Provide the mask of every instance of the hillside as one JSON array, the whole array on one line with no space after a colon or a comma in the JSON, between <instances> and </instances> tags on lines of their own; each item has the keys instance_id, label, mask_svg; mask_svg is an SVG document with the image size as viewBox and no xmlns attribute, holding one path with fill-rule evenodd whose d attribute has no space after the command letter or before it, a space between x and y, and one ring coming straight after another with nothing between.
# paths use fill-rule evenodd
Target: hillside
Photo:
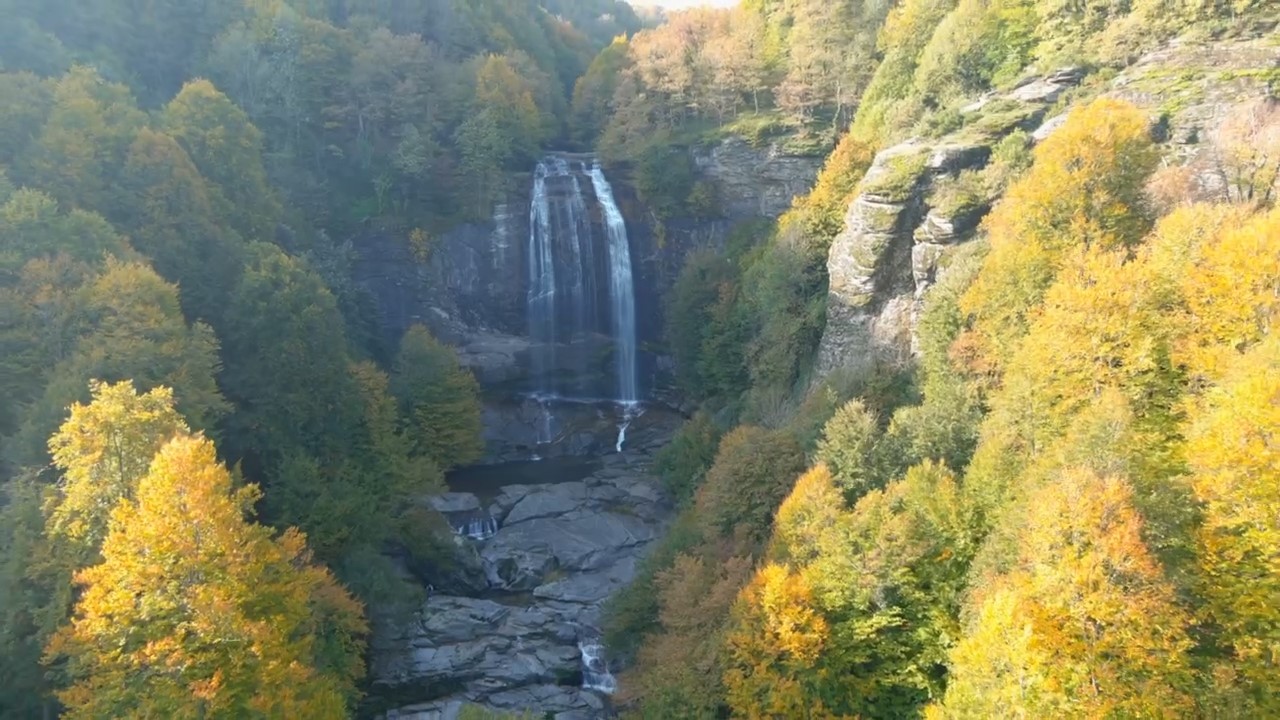
<instances>
[{"instance_id":1,"label":"hillside","mask_svg":"<svg viewBox=\"0 0 1280 720\"><path fill-rule=\"evenodd\" d=\"M681 516L635 586L613 603L610 643L633 658L621 686L636 717L931 717L1266 716L1275 711L1270 665L1251 650L1272 641L1269 621L1245 608L1265 606L1272 571L1258 571L1277 551L1254 521L1271 506L1278 371L1270 334L1280 248L1275 202L1280 161L1280 56L1274 11L1257 4L1236 10L1152 3L1121 9L1029 3L906 2L877 17L870 5L761 2L726 12L693 11L604 52L620 54L612 113L600 124L603 153L636 167L642 193L648 156L668 157L736 132L774 147L816 141L851 118L815 187L776 222L722 253L692 255L668 300L666 326L681 385L702 407L658 462L672 491L685 499ZM721 55L726 47L759 49L760 53Z\"/></svg>"},{"instance_id":2,"label":"hillside","mask_svg":"<svg viewBox=\"0 0 1280 720\"><path fill-rule=\"evenodd\" d=\"M762 0L654 14L615 0L0 0L0 533L0 717L493 718L528 712L569 720L608 718L1272 717L1280 713L1280 495L1280 341L1280 13L1272 1Z\"/></svg>"}]
</instances>

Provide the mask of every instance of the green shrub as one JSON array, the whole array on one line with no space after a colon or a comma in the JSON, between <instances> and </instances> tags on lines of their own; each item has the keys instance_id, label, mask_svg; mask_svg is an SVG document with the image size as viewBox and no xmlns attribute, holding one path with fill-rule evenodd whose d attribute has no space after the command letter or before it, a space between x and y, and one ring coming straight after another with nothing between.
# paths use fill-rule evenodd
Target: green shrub
<instances>
[{"instance_id":1,"label":"green shrub","mask_svg":"<svg viewBox=\"0 0 1280 720\"><path fill-rule=\"evenodd\" d=\"M964 126L965 118L956 106L948 106L925 115L917 125L917 133L930 138L937 138L960 129Z\"/></svg>"},{"instance_id":2,"label":"green shrub","mask_svg":"<svg viewBox=\"0 0 1280 720\"><path fill-rule=\"evenodd\" d=\"M656 457L655 466L668 490L679 504L683 505L690 500L706 473L715 461L720 436L720 432L706 412L699 411L683 425L670 442Z\"/></svg>"},{"instance_id":3,"label":"green shrub","mask_svg":"<svg viewBox=\"0 0 1280 720\"><path fill-rule=\"evenodd\" d=\"M988 205L990 202L983 172L967 169L954 178L947 178L935 184L929 200L930 207L945 217L960 217L979 210Z\"/></svg>"},{"instance_id":4,"label":"green shrub","mask_svg":"<svg viewBox=\"0 0 1280 720\"><path fill-rule=\"evenodd\" d=\"M637 154L634 169L634 183L642 201L659 219L669 219L687 214L688 200L693 192L697 178L692 158L685 148L677 146L651 144Z\"/></svg>"},{"instance_id":5,"label":"green shrub","mask_svg":"<svg viewBox=\"0 0 1280 720\"><path fill-rule=\"evenodd\" d=\"M993 148L991 160L983 172L987 192L992 196L1000 195L1014 180L1031 167L1033 160L1033 140L1030 134L1024 130L1015 130L1002 138Z\"/></svg>"},{"instance_id":6,"label":"green shrub","mask_svg":"<svg viewBox=\"0 0 1280 720\"><path fill-rule=\"evenodd\" d=\"M665 313L667 340L676 364L677 379L682 389L696 399L705 400L715 397L732 398L744 391L747 379L744 354L747 337L738 303L738 269L731 260L709 249L689 254L668 298Z\"/></svg>"},{"instance_id":7,"label":"green shrub","mask_svg":"<svg viewBox=\"0 0 1280 720\"><path fill-rule=\"evenodd\" d=\"M805 466L804 451L790 433L751 426L741 426L725 436L720 445L715 461L697 495L696 508L700 519L725 536L738 528L753 540L762 541L770 534L773 514Z\"/></svg>"},{"instance_id":8,"label":"green shrub","mask_svg":"<svg viewBox=\"0 0 1280 720\"><path fill-rule=\"evenodd\" d=\"M854 399L842 406L826 424L818 446L817 459L828 467L837 485L844 491L846 498L852 501L883 484L874 466L875 448L881 434L878 420L860 399Z\"/></svg>"},{"instance_id":9,"label":"green shrub","mask_svg":"<svg viewBox=\"0 0 1280 720\"><path fill-rule=\"evenodd\" d=\"M864 182L862 192L879 196L890 202L906 202L918 186L924 173L928 155L922 152L905 154L892 157L887 160L884 171L877 176Z\"/></svg>"}]
</instances>

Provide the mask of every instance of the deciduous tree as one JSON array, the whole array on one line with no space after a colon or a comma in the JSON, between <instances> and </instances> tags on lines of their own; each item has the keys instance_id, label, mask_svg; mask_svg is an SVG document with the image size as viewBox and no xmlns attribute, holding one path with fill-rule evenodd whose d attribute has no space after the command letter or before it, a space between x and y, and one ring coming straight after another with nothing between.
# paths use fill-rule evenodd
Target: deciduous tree
<instances>
[{"instance_id":1,"label":"deciduous tree","mask_svg":"<svg viewBox=\"0 0 1280 720\"><path fill-rule=\"evenodd\" d=\"M324 569L312 564L302 535L291 530L275 538L270 530L252 522L250 509L259 496L256 486L234 487L229 473L218 463L212 442L184 436L165 445L138 486L135 501L122 502L112 513L110 529L102 549L104 561L77 576L84 589L71 622L50 644L49 659L67 658L74 684L58 695L74 719L134 714L174 717L241 717L248 715L287 717L343 718L357 695L356 684L363 672L361 653L365 628L361 608Z\"/></svg>"}]
</instances>

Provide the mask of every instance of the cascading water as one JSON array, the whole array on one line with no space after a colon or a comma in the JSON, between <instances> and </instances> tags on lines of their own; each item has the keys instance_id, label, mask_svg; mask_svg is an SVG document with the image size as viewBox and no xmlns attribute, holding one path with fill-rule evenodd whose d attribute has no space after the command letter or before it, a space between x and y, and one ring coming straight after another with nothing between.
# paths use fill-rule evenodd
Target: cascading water
<instances>
[{"instance_id":1,"label":"cascading water","mask_svg":"<svg viewBox=\"0 0 1280 720\"><path fill-rule=\"evenodd\" d=\"M637 328L635 290L627 228L611 186L598 162L588 156L552 156L541 161L535 169L530 210L527 311L535 379L531 399L536 404L539 417L538 447L553 443L553 402L612 396L622 410L615 447L621 453L630 423L641 414L637 372ZM599 358L604 357L601 342L607 342L615 369L610 387L592 383Z\"/></svg>"},{"instance_id":2,"label":"cascading water","mask_svg":"<svg viewBox=\"0 0 1280 720\"><path fill-rule=\"evenodd\" d=\"M636 356L637 344L635 300L629 241L624 218L616 204L611 186L598 162L593 164L590 174L597 199L604 211L607 226L609 255L612 325L617 354L618 400L623 403L634 403L638 401Z\"/></svg>"},{"instance_id":3,"label":"cascading water","mask_svg":"<svg viewBox=\"0 0 1280 720\"><path fill-rule=\"evenodd\" d=\"M610 695L617 691L617 680L609 671L605 658L603 645L596 638L579 641L579 648L581 655L584 688Z\"/></svg>"},{"instance_id":4,"label":"cascading water","mask_svg":"<svg viewBox=\"0 0 1280 720\"><path fill-rule=\"evenodd\" d=\"M527 308L530 336L539 346L533 356L534 373L540 378L547 378L555 363L556 327L556 270L554 262L551 211L547 193L547 176L559 168L540 163L535 172L530 211L530 236L528 252L528 291Z\"/></svg>"},{"instance_id":5,"label":"cascading water","mask_svg":"<svg viewBox=\"0 0 1280 720\"><path fill-rule=\"evenodd\" d=\"M486 512L467 514L457 517L450 517L449 522L456 534L474 540L484 540L490 538L498 532L499 528L498 520Z\"/></svg>"}]
</instances>

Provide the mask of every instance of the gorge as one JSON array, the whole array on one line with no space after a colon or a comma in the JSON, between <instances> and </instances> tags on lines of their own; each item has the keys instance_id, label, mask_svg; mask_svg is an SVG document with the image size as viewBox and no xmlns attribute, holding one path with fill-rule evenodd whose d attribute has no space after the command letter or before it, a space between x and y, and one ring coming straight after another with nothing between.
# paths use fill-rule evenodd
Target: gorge
<instances>
[{"instance_id":1,"label":"gorge","mask_svg":"<svg viewBox=\"0 0 1280 720\"><path fill-rule=\"evenodd\" d=\"M429 501L449 521L466 568L452 588L430 588L428 601L414 621L385 628L374 640L375 689L408 704L387 711L386 718L450 718L467 702L505 710L538 710L566 720L605 717L609 696L617 689L600 631L602 605L614 591L630 582L648 545L662 533L673 507L651 469L652 454L673 434L680 416L669 408L646 406L638 371L637 311L629 230L608 179L594 156L552 153L537 163L531 178L528 205L529 228L522 277L526 280L527 368L524 381L490 389L490 423L511 406L524 409L533 426L489 464L456 470L449 478L450 492ZM494 235L504 235L498 217L495 213Z\"/></svg>"}]
</instances>

